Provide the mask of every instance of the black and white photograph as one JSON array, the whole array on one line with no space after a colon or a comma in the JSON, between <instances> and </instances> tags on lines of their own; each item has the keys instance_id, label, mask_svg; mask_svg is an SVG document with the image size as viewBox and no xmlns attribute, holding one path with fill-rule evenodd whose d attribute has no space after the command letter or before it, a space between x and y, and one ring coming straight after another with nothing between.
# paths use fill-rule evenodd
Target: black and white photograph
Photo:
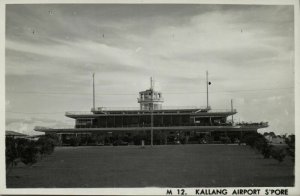
<instances>
[{"instance_id":1,"label":"black and white photograph","mask_svg":"<svg viewBox=\"0 0 300 196\"><path fill-rule=\"evenodd\" d=\"M4 18L3 68L3 120L5 124L2 128L3 148L4 188L7 192L25 188L31 190L42 188L48 191L64 188L110 188L114 195L114 189L127 188L135 195L134 188L159 188L161 195L234 195L225 188L243 187L236 195L268 195L287 195L288 188L295 188L295 161L296 110L295 103L297 74L296 69L296 14L300 6L294 0L273 4L250 3L246 4L228 3L173 3L130 2L124 3L77 3L10 3L6 1L3 14ZM259 192L259 187L270 187L264 192Z\"/></svg>"}]
</instances>

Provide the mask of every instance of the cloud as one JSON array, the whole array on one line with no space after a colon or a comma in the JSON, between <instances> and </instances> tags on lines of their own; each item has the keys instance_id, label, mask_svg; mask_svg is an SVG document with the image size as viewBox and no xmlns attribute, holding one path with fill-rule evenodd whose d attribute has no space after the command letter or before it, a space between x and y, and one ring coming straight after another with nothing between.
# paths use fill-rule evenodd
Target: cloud
<instances>
[{"instance_id":1,"label":"cloud","mask_svg":"<svg viewBox=\"0 0 300 196\"><path fill-rule=\"evenodd\" d=\"M28 117L24 118L10 118L6 119L6 130L10 130L15 131L26 134L31 135L37 135L42 133L34 131L34 127L38 126L42 126L56 128L68 128L66 127L72 128L73 126L69 123L65 123L67 122L51 119L47 118L33 117Z\"/></svg>"},{"instance_id":2,"label":"cloud","mask_svg":"<svg viewBox=\"0 0 300 196\"><path fill-rule=\"evenodd\" d=\"M62 115L65 110L89 110L92 102L91 96L92 86L91 73L96 73L96 84L97 106L137 106L136 99L139 91L149 88L149 77L153 76L159 84L165 99L165 105L205 105L205 71L209 70L209 80L213 83L210 87L210 104L216 109L230 107L230 99L234 98L241 119L252 121L269 120L272 129L294 131L294 99L293 95L294 81L294 20L293 6L257 5L18 5L7 5L6 20L6 98L9 102L7 112L39 113L56 112L61 116L49 115L49 119L61 121L68 120ZM34 123L24 120L19 125L10 123L20 130L28 129ZM27 114L18 114L18 119L30 119L37 116ZM17 117L9 113L8 119ZM289 115L278 115L281 111ZM35 94L29 92L44 92ZM35 123L40 122L35 118ZM180 92L175 94L169 92Z\"/></svg>"}]
</instances>

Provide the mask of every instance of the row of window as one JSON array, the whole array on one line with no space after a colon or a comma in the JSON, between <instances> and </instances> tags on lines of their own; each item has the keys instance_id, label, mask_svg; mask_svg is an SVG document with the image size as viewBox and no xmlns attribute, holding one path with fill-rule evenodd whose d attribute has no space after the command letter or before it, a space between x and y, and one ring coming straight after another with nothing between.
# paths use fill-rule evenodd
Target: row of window
<instances>
[{"instance_id":1,"label":"row of window","mask_svg":"<svg viewBox=\"0 0 300 196\"><path fill-rule=\"evenodd\" d=\"M146 127L151 126L151 116L119 116L115 117L109 116L101 117L92 120L78 119L76 122L76 126L85 127L83 126L90 127ZM153 116L153 126L191 126L198 125L203 126L218 125L222 125L226 120L225 118L219 119L221 118L192 118L186 114L182 116Z\"/></svg>"}]
</instances>

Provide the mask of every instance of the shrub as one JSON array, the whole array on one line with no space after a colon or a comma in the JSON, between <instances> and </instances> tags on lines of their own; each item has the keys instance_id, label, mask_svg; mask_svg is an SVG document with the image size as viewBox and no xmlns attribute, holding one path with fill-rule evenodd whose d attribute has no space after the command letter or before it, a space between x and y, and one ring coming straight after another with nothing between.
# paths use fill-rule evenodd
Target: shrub
<instances>
[{"instance_id":1,"label":"shrub","mask_svg":"<svg viewBox=\"0 0 300 196\"><path fill-rule=\"evenodd\" d=\"M6 169L12 168L13 167L17 165L18 151L17 153L16 143L15 139L10 137L6 137L5 145L6 147L5 151L6 159Z\"/></svg>"},{"instance_id":2,"label":"shrub","mask_svg":"<svg viewBox=\"0 0 300 196\"><path fill-rule=\"evenodd\" d=\"M272 150L273 150L272 146L269 145L267 141L264 137L264 136L258 133L252 133L254 134L249 134L244 137L243 139L245 143L253 148L254 148L258 151L261 152L264 157L265 158L267 159L268 157L269 159L272 154ZM282 158L282 155L274 155L277 153L273 152L274 156L280 159L281 156Z\"/></svg>"},{"instance_id":3,"label":"shrub","mask_svg":"<svg viewBox=\"0 0 300 196\"><path fill-rule=\"evenodd\" d=\"M28 140L29 139L21 138L16 139L7 137L6 140L6 168L8 173L11 168L12 168L17 165L18 161L20 161L27 165L31 165L37 162L38 154L39 153L40 153L42 157L43 154L51 154L54 150L55 143L55 139L53 137L43 136L39 138L37 142Z\"/></svg>"},{"instance_id":4,"label":"shrub","mask_svg":"<svg viewBox=\"0 0 300 196\"><path fill-rule=\"evenodd\" d=\"M45 137L53 142L54 146L56 146L60 145L60 140L58 135L56 134L46 134Z\"/></svg>"},{"instance_id":5,"label":"shrub","mask_svg":"<svg viewBox=\"0 0 300 196\"><path fill-rule=\"evenodd\" d=\"M283 161L286 155L285 149L281 148L277 148L277 149L273 147L271 150L271 156L278 161L281 162Z\"/></svg>"},{"instance_id":6,"label":"shrub","mask_svg":"<svg viewBox=\"0 0 300 196\"><path fill-rule=\"evenodd\" d=\"M267 158L265 159L270 158L271 154L271 146L269 144L265 143L263 146L262 151L261 151L263 156L265 157L263 158Z\"/></svg>"},{"instance_id":7,"label":"shrub","mask_svg":"<svg viewBox=\"0 0 300 196\"><path fill-rule=\"evenodd\" d=\"M80 143L80 138L76 136L72 136L70 139L70 145L73 146L78 146Z\"/></svg>"},{"instance_id":8,"label":"shrub","mask_svg":"<svg viewBox=\"0 0 300 196\"><path fill-rule=\"evenodd\" d=\"M258 139L264 137L260 134L258 133L250 133L252 134L248 134L244 136L243 140L245 143L253 148L255 147L255 143Z\"/></svg>"},{"instance_id":9,"label":"shrub","mask_svg":"<svg viewBox=\"0 0 300 196\"><path fill-rule=\"evenodd\" d=\"M27 165L31 165L37 162L37 159L38 149L34 141L30 141L28 140L22 141L21 139L20 144L19 146L18 144L18 151L20 159L23 163Z\"/></svg>"},{"instance_id":10,"label":"shrub","mask_svg":"<svg viewBox=\"0 0 300 196\"><path fill-rule=\"evenodd\" d=\"M53 153L55 145L55 140L53 138L45 136L41 136L43 137L40 137L36 143L38 150L42 158L44 154L50 155L49 154Z\"/></svg>"},{"instance_id":11,"label":"shrub","mask_svg":"<svg viewBox=\"0 0 300 196\"><path fill-rule=\"evenodd\" d=\"M254 144L254 148L256 149L264 155L264 158L269 158L268 154L270 150L270 147L266 139L262 136L258 136L255 141Z\"/></svg>"},{"instance_id":12,"label":"shrub","mask_svg":"<svg viewBox=\"0 0 300 196\"><path fill-rule=\"evenodd\" d=\"M286 143L288 146L287 150L288 154L292 157L293 161L295 158L295 135L290 135L289 138L286 138Z\"/></svg>"}]
</instances>

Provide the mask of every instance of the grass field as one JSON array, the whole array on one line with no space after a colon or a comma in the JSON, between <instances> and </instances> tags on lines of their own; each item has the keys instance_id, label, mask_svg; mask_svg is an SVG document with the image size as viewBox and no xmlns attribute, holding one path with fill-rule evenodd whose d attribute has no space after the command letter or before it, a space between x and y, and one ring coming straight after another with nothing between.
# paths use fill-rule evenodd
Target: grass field
<instances>
[{"instance_id":1,"label":"grass field","mask_svg":"<svg viewBox=\"0 0 300 196\"><path fill-rule=\"evenodd\" d=\"M7 188L15 188L56 187L60 188L83 187L152 187L226 187L249 186L293 186L294 182L294 164L288 156L281 164L273 159L264 159L260 154L256 153L247 146L229 145L171 145L169 146L158 146L142 148L138 146L82 147L58 147L53 154L47 157L30 167L21 165L13 169L7 177Z\"/></svg>"}]
</instances>

